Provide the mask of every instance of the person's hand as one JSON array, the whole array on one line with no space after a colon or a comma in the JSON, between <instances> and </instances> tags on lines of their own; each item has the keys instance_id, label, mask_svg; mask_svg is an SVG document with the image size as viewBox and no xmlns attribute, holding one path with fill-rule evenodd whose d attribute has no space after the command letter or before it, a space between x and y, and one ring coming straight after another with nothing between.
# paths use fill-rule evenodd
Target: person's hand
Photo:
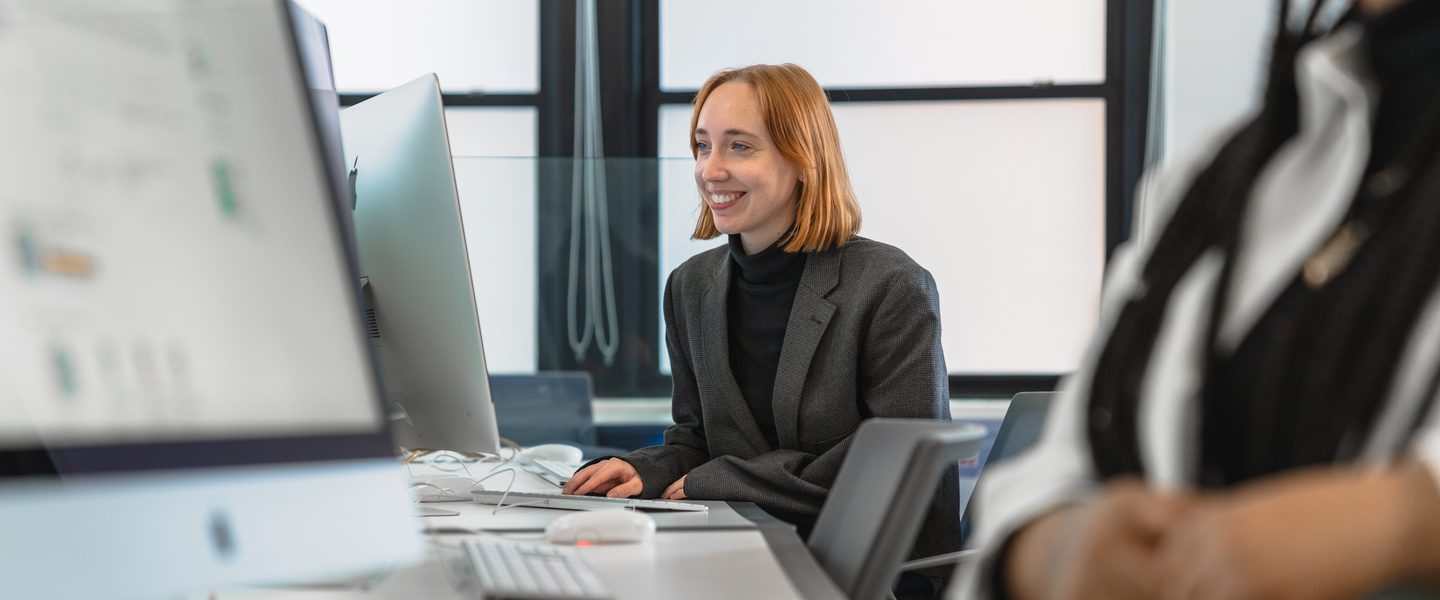
<instances>
[{"instance_id":1,"label":"person's hand","mask_svg":"<svg viewBox=\"0 0 1440 600\"><path fill-rule=\"evenodd\" d=\"M566 483L562 493L569 495L585 495L591 493L602 493L609 497L620 498L636 496L643 490L643 482L637 471L629 462L616 458L611 458L586 467L574 474Z\"/></svg>"},{"instance_id":2,"label":"person's hand","mask_svg":"<svg viewBox=\"0 0 1440 600\"><path fill-rule=\"evenodd\" d=\"M686 498L684 487L685 476L682 476L667 487L665 491L661 494L661 498L667 500L682 500Z\"/></svg>"},{"instance_id":3,"label":"person's hand","mask_svg":"<svg viewBox=\"0 0 1440 600\"><path fill-rule=\"evenodd\" d=\"M1353 598L1399 580L1423 577L1435 569L1436 512L1440 510L1440 499L1431 476L1416 464L1379 474L1323 467L1269 479L1214 497L1165 540L1158 569L1167 582L1162 598Z\"/></svg>"},{"instance_id":4,"label":"person's hand","mask_svg":"<svg viewBox=\"0 0 1440 600\"><path fill-rule=\"evenodd\" d=\"M1107 485L1098 496L1083 504L1066 507L1044 515L1017 532L1006 559L1005 578L1008 588L1018 598L1072 597L1077 598L1155 598L1162 586L1156 570L1160 544L1166 534L1192 509L1193 499L1158 492L1133 479Z\"/></svg>"}]
</instances>

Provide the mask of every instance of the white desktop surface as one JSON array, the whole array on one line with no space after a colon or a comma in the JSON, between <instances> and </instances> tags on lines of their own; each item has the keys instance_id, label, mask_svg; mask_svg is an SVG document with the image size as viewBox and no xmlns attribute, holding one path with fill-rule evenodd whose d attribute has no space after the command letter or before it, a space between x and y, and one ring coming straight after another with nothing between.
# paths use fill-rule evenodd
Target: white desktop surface
<instances>
[{"instance_id":1,"label":"white desktop surface","mask_svg":"<svg viewBox=\"0 0 1440 600\"><path fill-rule=\"evenodd\" d=\"M650 544L598 545L578 549L584 562L598 575L616 599L692 598L697 599L771 598L775 599L804 598L781 569L759 531L716 530L710 531L660 532ZM369 590L359 585L271 590L230 590L210 596L218 600L250 599L277 600L326 600L339 598L469 600L477 597L472 588L464 587L460 570L449 573L438 555L458 561L459 550L455 547L463 535L438 535L424 563L401 568L383 576ZM502 539L533 540L538 535L506 534Z\"/></svg>"},{"instance_id":2,"label":"white desktop surface","mask_svg":"<svg viewBox=\"0 0 1440 600\"><path fill-rule=\"evenodd\" d=\"M673 598L704 599L842 597L803 548L794 532L770 524L768 528L660 529L649 543L598 545L577 548L584 562L597 574L617 600ZM270 600L391 599L431 598L472 600L479 595L466 582L458 565L463 559L457 544L466 537L487 536L516 541L535 542L542 540L541 528L550 520L569 511L518 507L490 515L494 506L465 502L427 502L422 505L461 512L460 516L419 518L416 525L437 533L427 536L428 553L424 562L400 567L370 579L368 585L354 581L276 589L230 589L203 596L213 600L258 599ZM551 490L555 487L528 473L519 472L515 490ZM470 471L478 475L490 470L492 464L468 464ZM510 476L504 475L485 482L503 490ZM413 474L435 473L428 465L411 465ZM705 502L716 506L711 512L735 513L727 504ZM785 558L778 557L772 542L785 544ZM492 527L507 531L481 532L476 529ZM801 592L795 581L802 581L808 593Z\"/></svg>"}]
</instances>

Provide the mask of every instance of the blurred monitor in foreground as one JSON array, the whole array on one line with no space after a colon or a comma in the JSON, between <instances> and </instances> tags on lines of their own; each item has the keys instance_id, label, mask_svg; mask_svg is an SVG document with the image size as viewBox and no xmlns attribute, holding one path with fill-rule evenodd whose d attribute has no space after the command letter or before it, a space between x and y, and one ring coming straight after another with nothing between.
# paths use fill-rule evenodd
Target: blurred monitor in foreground
<instances>
[{"instance_id":1,"label":"blurred monitor in foreground","mask_svg":"<svg viewBox=\"0 0 1440 600\"><path fill-rule=\"evenodd\" d=\"M419 557L420 543L386 429L382 398L362 328L354 255L347 252L298 52L295 23L284 0L152 0L71 2L0 0L0 252L0 532L0 598L137 597L239 583L302 581L356 573Z\"/></svg>"}]
</instances>

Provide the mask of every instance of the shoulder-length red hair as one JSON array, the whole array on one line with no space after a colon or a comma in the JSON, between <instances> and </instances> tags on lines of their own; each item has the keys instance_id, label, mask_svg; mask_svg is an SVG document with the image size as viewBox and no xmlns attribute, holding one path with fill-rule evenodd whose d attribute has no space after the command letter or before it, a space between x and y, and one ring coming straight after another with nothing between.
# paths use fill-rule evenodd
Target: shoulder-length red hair
<instances>
[{"instance_id":1,"label":"shoulder-length red hair","mask_svg":"<svg viewBox=\"0 0 1440 600\"><path fill-rule=\"evenodd\" d=\"M695 133L702 107L710 94L725 82L740 81L750 84L756 93L765 125L779 152L801 172L794 226L788 240L782 241L785 252L815 252L842 246L859 231L861 221L860 210L851 185L841 150L838 131L826 96L817 81L801 67L789 63L778 65L756 65L720 71L707 80L696 96L693 107L690 134L691 155L699 157ZM720 235L708 205L702 201L700 213L692 239L711 239Z\"/></svg>"}]
</instances>

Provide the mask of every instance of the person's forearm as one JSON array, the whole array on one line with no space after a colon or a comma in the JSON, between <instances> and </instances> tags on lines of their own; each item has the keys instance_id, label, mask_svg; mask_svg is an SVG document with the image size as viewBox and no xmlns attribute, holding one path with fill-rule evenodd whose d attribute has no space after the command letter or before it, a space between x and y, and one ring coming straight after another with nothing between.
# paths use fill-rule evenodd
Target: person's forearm
<instances>
[{"instance_id":1,"label":"person's forearm","mask_svg":"<svg viewBox=\"0 0 1440 600\"><path fill-rule=\"evenodd\" d=\"M1411 461L1379 472L1350 467L1319 467L1266 479L1224 494L1222 509L1227 514L1222 520L1238 533L1226 550L1237 554L1233 559L1246 567L1262 592L1283 593L1300 597L1356 597L1392 585L1433 579L1440 566L1440 493L1427 469Z\"/></svg>"},{"instance_id":2,"label":"person's forearm","mask_svg":"<svg viewBox=\"0 0 1440 600\"><path fill-rule=\"evenodd\" d=\"M1431 585L1440 585L1440 536L1440 488L1431 470L1418 463L1409 463L1397 468L1397 486L1403 502L1401 511L1405 514L1406 527L1401 554L1403 558L1397 576L1400 580L1422 582Z\"/></svg>"},{"instance_id":3,"label":"person's forearm","mask_svg":"<svg viewBox=\"0 0 1440 600\"><path fill-rule=\"evenodd\" d=\"M1016 531L1001 564L1000 584L1005 586L1008 597L1018 600L1034 600L1046 597L1047 574L1053 571L1057 547L1061 542L1061 535L1066 525L1067 515L1075 507L1063 507L1051 511L1033 520Z\"/></svg>"}]
</instances>

